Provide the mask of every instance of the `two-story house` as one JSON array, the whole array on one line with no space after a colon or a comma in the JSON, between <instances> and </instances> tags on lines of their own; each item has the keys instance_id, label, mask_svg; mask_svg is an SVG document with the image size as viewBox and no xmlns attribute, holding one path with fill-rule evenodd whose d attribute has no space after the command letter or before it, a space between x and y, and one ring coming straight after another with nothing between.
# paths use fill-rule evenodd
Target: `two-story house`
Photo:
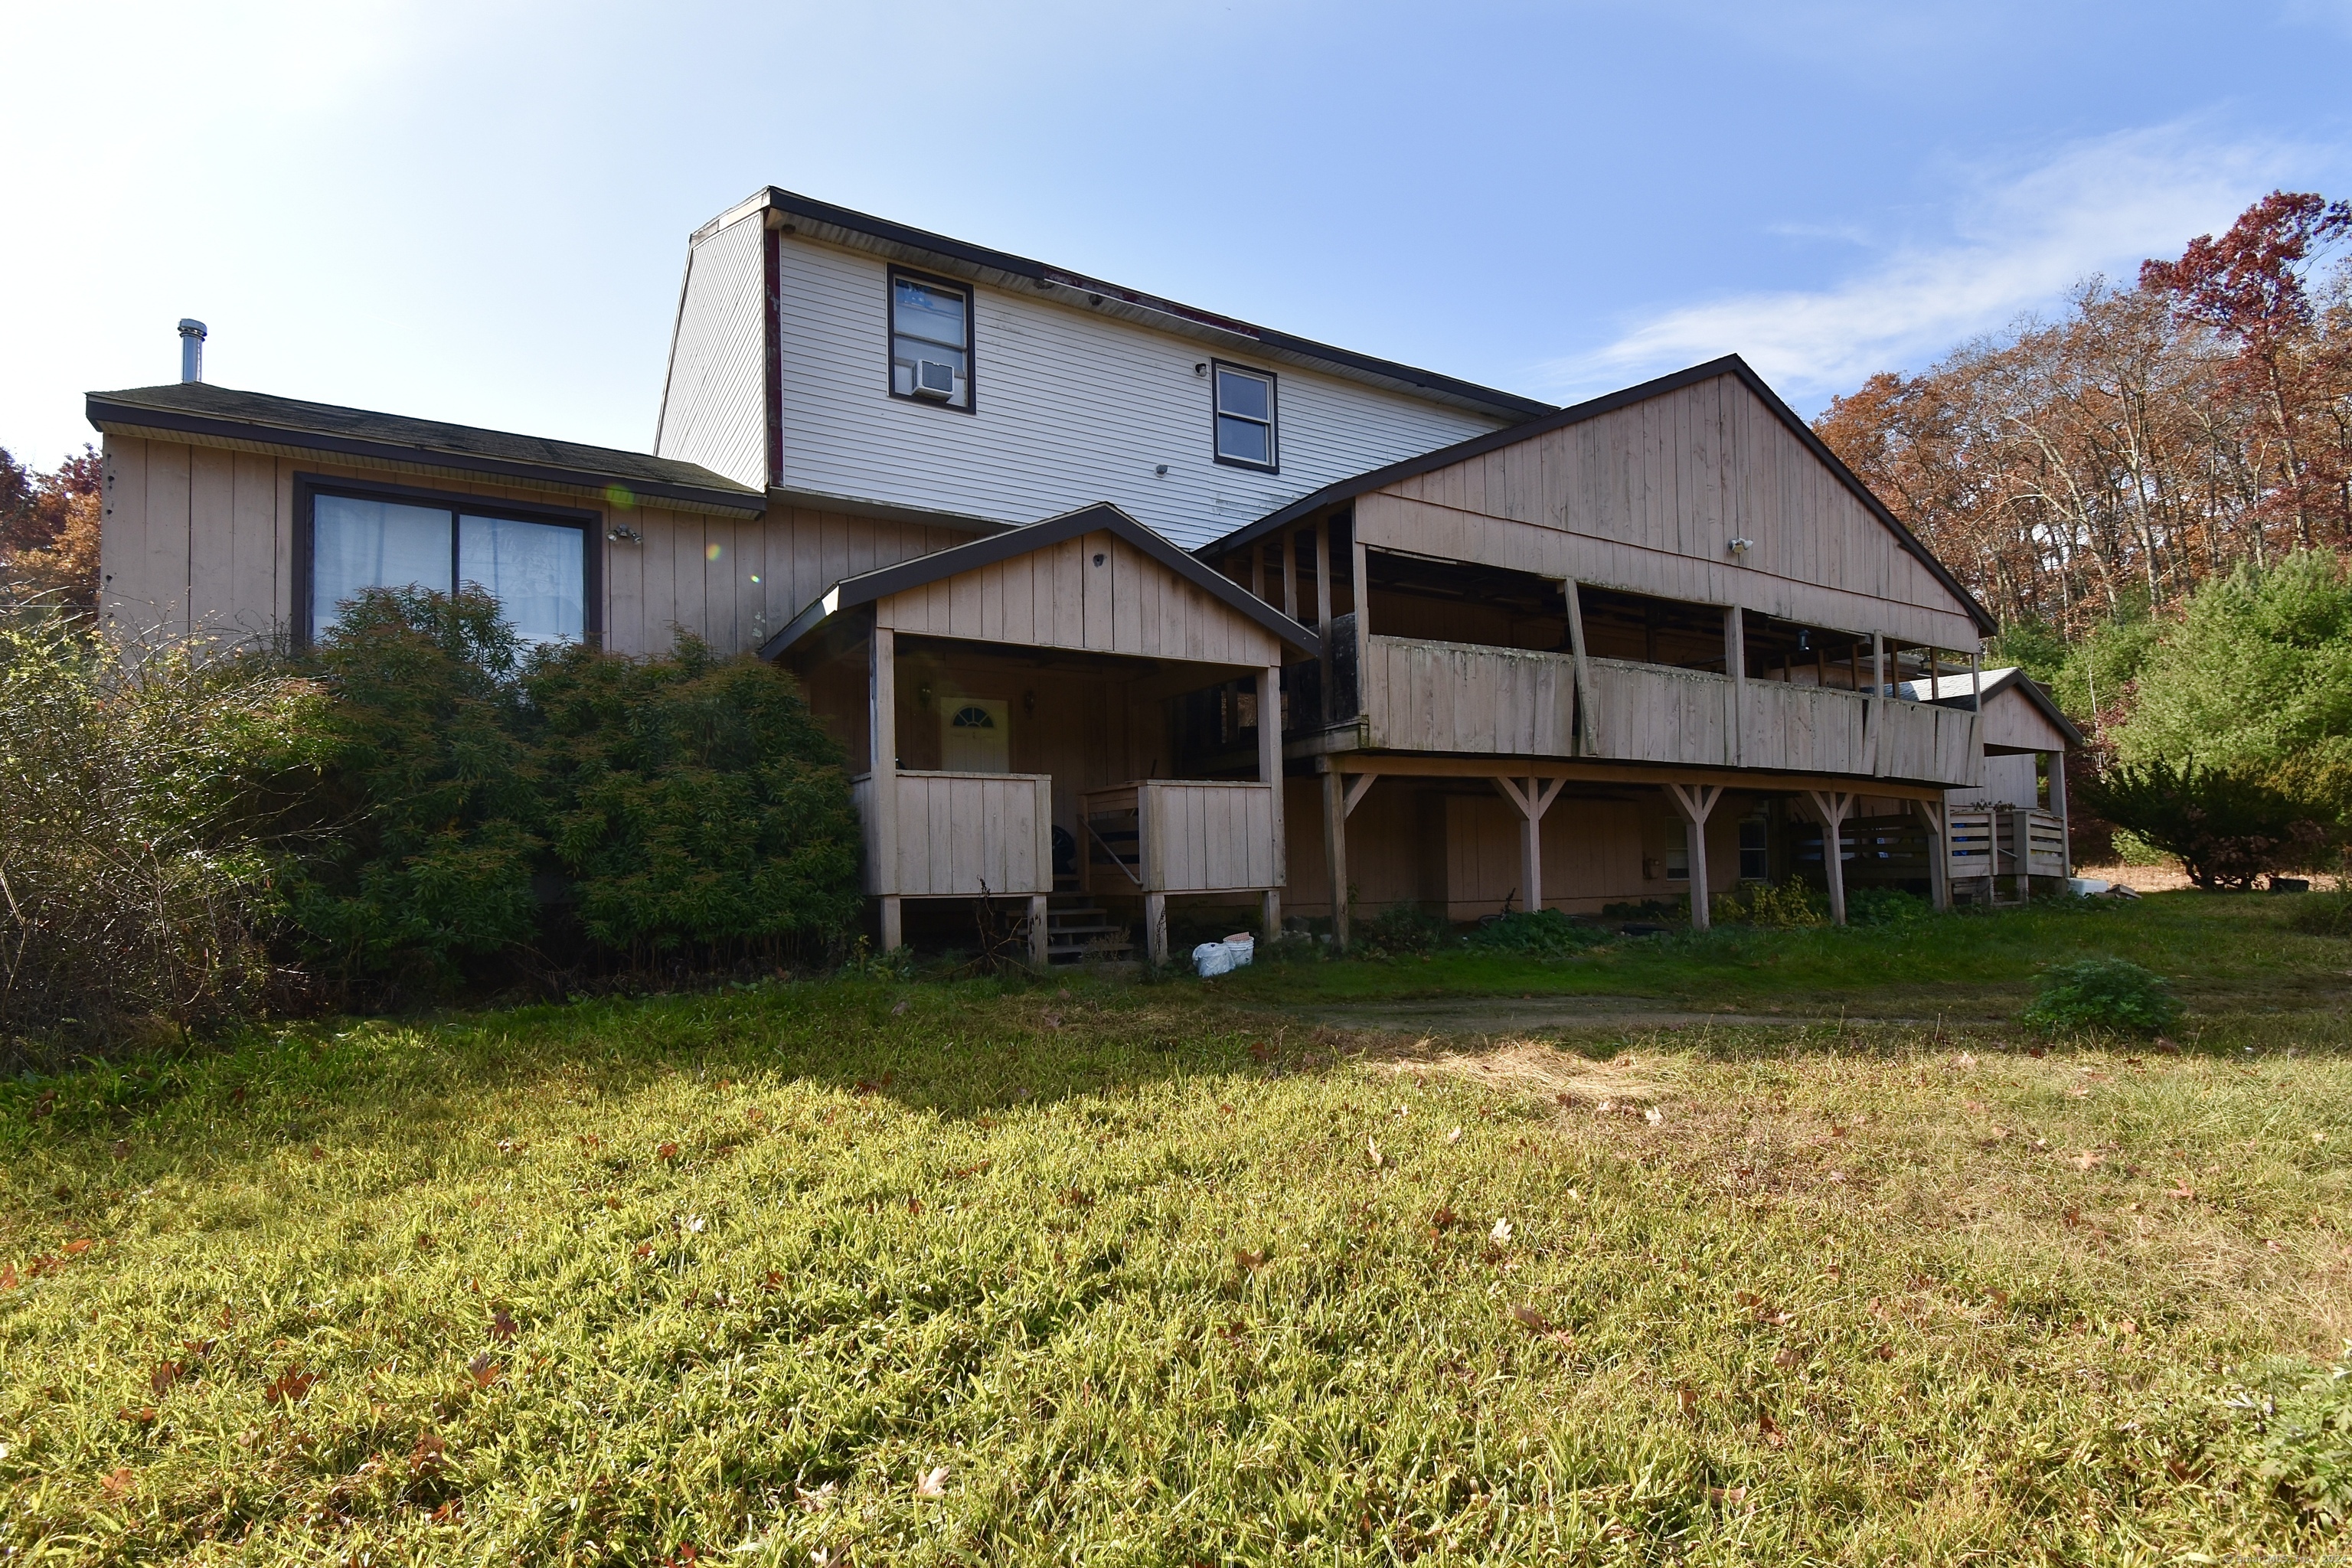
<instances>
[{"instance_id":1,"label":"two-story house","mask_svg":"<svg viewBox=\"0 0 2352 1568\"><path fill-rule=\"evenodd\" d=\"M89 398L106 443L105 613L118 634L309 640L365 584L479 583L499 595L525 637L589 639L623 653L662 651L680 630L789 666L853 756L877 930L884 945L979 897L1023 899L1039 958L1121 949L1135 924L1160 954L1171 896L1327 919L1344 942L1352 910L1412 901L1466 919L1510 905L1596 909L1811 871L1838 900L1845 875L1949 887L1944 792L1979 782L1985 742L1965 680L1987 616L1745 365L1728 359L1567 410L1305 340L771 188L693 235L650 457L183 383Z\"/></svg>"}]
</instances>

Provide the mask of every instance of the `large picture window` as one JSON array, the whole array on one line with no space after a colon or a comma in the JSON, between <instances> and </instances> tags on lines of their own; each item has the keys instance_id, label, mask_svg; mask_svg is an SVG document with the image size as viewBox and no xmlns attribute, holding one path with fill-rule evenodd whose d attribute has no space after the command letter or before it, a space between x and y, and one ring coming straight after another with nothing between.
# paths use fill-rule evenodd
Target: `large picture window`
<instances>
[{"instance_id":1,"label":"large picture window","mask_svg":"<svg viewBox=\"0 0 2352 1568\"><path fill-rule=\"evenodd\" d=\"M1213 366L1214 438L1214 457L1219 463L1273 471L1278 468L1276 429L1276 381L1272 374L1216 362Z\"/></svg>"},{"instance_id":2,"label":"large picture window","mask_svg":"<svg viewBox=\"0 0 2352 1568\"><path fill-rule=\"evenodd\" d=\"M890 270L890 390L893 395L968 411L972 411L972 298L970 289L895 269Z\"/></svg>"},{"instance_id":3,"label":"large picture window","mask_svg":"<svg viewBox=\"0 0 2352 1568\"><path fill-rule=\"evenodd\" d=\"M319 491L311 499L307 636L314 642L337 624L346 603L367 588L420 586L446 594L466 584L490 593L524 647L583 641L587 632L587 534L583 524L504 514L456 502Z\"/></svg>"}]
</instances>

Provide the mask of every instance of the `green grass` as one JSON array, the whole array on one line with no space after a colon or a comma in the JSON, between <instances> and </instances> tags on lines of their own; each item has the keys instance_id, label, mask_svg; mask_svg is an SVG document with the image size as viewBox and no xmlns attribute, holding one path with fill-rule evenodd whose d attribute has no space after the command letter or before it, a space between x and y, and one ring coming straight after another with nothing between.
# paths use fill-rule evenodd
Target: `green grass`
<instances>
[{"instance_id":1,"label":"green grass","mask_svg":"<svg viewBox=\"0 0 2352 1568\"><path fill-rule=\"evenodd\" d=\"M1263 1009L1286 992L1571 983L1576 964L1484 971L1423 963L1271 966L1240 986L832 983L257 1033L227 1049L1 1087L0 1562L438 1563L728 1561L748 1563L2131 1563L2339 1549L2263 1484L2231 1394L2282 1363L2334 1357L2352 1332L2352 1031L2337 1008L2213 1009L2212 997L2305 999L2348 950L2276 935L2258 900L2149 901L2097 927L2108 951L2207 976L2178 1052L2089 1043L2043 1049L2008 1027L1795 1026L1639 1032L1465 1048L1345 1036ZM1603 957L1661 996L1811 995L1822 974L1889 962L1875 934ZM1979 921L1929 978L1955 990L2028 984L2043 915ZM1760 950L1807 977L1769 994L1735 966Z\"/></svg>"}]
</instances>

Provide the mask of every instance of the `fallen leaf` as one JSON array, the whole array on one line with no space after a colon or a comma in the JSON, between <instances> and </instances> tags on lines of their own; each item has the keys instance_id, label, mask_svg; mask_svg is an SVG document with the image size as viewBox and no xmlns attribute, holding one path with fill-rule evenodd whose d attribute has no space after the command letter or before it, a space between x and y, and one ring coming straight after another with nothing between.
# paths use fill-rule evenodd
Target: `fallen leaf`
<instances>
[{"instance_id":1,"label":"fallen leaf","mask_svg":"<svg viewBox=\"0 0 2352 1568\"><path fill-rule=\"evenodd\" d=\"M1521 1327L1533 1333L1547 1334L1554 1332L1554 1327L1538 1309L1530 1305L1514 1305L1507 1310L1509 1317Z\"/></svg>"},{"instance_id":2,"label":"fallen leaf","mask_svg":"<svg viewBox=\"0 0 2352 1568\"><path fill-rule=\"evenodd\" d=\"M950 1473L948 1467L941 1465L921 1473L915 1487L918 1498L939 1499L946 1496L946 1483Z\"/></svg>"},{"instance_id":3,"label":"fallen leaf","mask_svg":"<svg viewBox=\"0 0 2352 1568\"><path fill-rule=\"evenodd\" d=\"M1955 1065L1959 1068L1973 1068L1976 1064L1976 1058L1970 1054L1965 1051L1958 1054L1955 1058Z\"/></svg>"},{"instance_id":4,"label":"fallen leaf","mask_svg":"<svg viewBox=\"0 0 2352 1568\"><path fill-rule=\"evenodd\" d=\"M161 1398L182 1376L183 1369L178 1363L166 1360L152 1370L149 1379L151 1389L156 1397Z\"/></svg>"},{"instance_id":5,"label":"fallen leaf","mask_svg":"<svg viewBox=\"0 0 2352 1568\"><path fill-rule=\"evenodd\" d=\"M129 1158L131 1152L131 1145L127 1140L121 1140L115 1142L112 1147L113 1156L119 1160Z\"/></svg>"},{"instance_id":6,"label":"fallen leaf","mask_svg":"<svg viewBox=\"0 0 2352 1568\"><path fill-rule=\"evenodd\" d=\"M795 1487L795 1501L803 1511L812 1512L822 1511L835 1500L838 1489L838 1482L828 1480L814 1490Z\"/></svg>"},{"instance_id":7,"label":"fallen leaf","mask_svg":"<svg viewBox=\"0 0 2352 1568\"><path fill-rule=\"evenodd\" d=\"M1375 1141L1368 1136L1367 1148L1369 1163L1375 1169L1381 1168L1384 1163L1383 1157Z\"/></svg>"},{"instance_id":8,"label":"fallen leaf","mask_svg":"<svg viewBox=\"0 0 2352 1568\"><path fill-rule=\"evenodd\" d=\"M435 1237L429 1233L421 1231L416 1234L414 1245L418 1251L431 1251L436 1244Z\"/></svg>"},{"instance_id":9,"label":"fallen leaf","mask_svg":"<svg viewBox=\"0 0 2352 1568\"><path fill-rule=\"evenodd\" d=\"M1243 1320L1235 1319L1218 1328L1215 1331L1229 1342L1235 1342L1246 1336L1248 1331L1246 1323Z\"/></svg>"},{"instance_id":10,"label":"fallen leaf","mask_svg":"<svg viewBox=\"0 0 2352 1568\"><path fill-rule=\"evenodd\" d=\"M1234 1107L1228 1103L1221 1103L1219 1107L1220 1112L1225 1114L1234 1114Z\"/></svg>"},{"instance_id":11,"label":"fallen leaf","mask_svg":"<svg viewBox=\"0 0 2352 1568\"><path fill-rule=\"evenodd\" d=\"M2167 1469L2176 1481L2186 1483L2192 1479L2192 1473L2189 1467L2177 1457L2168 1457L2165 1461Z\"/></svg>"},{"instance_id":12,"label":"fallen leaf","mask_svg":"<svg viewBox=\"0 0 2352 1568\"><path fill-rule=\"evenodd\" d=\"M2084 1151L2074 1157L2071 1163L2079 1170L2087 1172L2105 1163L2105 1156L2095 1152Z\"/></svg>"},{"instance_id":13,"label":"fallen leaf","mask_svg":"<svg viewBox=\"0 0 2352 1568\"><path fill-rule=\"evenodd\" d=\"M1768 1412L1759 1412L1759 1432L1768 1444L1775 1447L1786 1447L1787 1436Z\"/></svg>"},{"instance_id":14,"label":"fallen leaf","mask_svg":"<svg viewBox=\"0 0 2352 1568\"><path fill-rule=\"evenodd\" d=\"M2137 1335L2138 1328L2134 1320L2126 1318L2118 1321L2116 1326L2118 1332L2126 1336Z\"/></svg>"},{"instance_id":15,"label":"fallen leaf","mask_svg":"<svg viewBox=\"0 0 2352 1568\"><path fill-rule=\"evenodd\" d=\"M2168 1192L2168 1195L2176 1199L2189 1200L2196 1197L2196 1192L2184 1177Z\"/></svg>"},{"instance_id":16,"label":"fallen leaf","mask_svg":"<svg viewBox=\"0 0 2352 1568\"><path fill-rule=\"evenodd\" d=\"M503 1375L503 1367L486 1352L476 1355L467 1368L477 1388L488 1389Z\"/></svg>"},{"instance_id":17,"label":"fallen leaf","mask_svg":"<svg viewBox=\"0 0 2352 1568\"><path fill-rule=\"evenodd\" d=\"M1774 1364L1785 1370L1798 1365L1803 1359L1801 1352L1792 1344L1782 1347L1773 1357Z\"/></svg>"},{"instance_id":18,"label":"fallen leaf","mask_svg":"<svg viewBox=\"0 0 2352 1568\"><path fill-rule=\"evenodd\" d=\"M19 1288L21 1281L13 1263L0 1264L0 1290L12 1290Z\"/></svg>"},{"instance_id":19,"label":"fallen leaf","mask_svg":"<svg viewBox=\"0 0 2352 1568\"><path fill-rule=\"evenodd\" d=\"M1257 1061L1264 1063L1272 1059L1276 1053L1272 1046L1263 1042L1252 1044L1248 1048L1249 1055Z\"/></svg>"},{"instance_id":20,"label":"fallen leaf","mask_svg":"<svg viewBox=\"0 0 2352 1568\"><path fill-rule=\"evenodd\" d=\"M1963 1100L1964 1109L1971 1112L1982 1113L1986 1108L1983 1102L1975 1100Z\"/></svg>"},{"instance_id":21,"label":"fallen leaf","mask_svg":"<svg viewBox=\"0 0 2352 1568\"><path fill-rule=\"evenodd\" d=\"M665 1162L674 1162L678 1156L678 1145L673 1142L667 1142L660 1144L656 1151L656 1157Z\"/></svg>"},{"instance_id":22,"label":"fallen leaf","mask_svg":"<svg viewBox=\"0 0 2352 1568\"><path fill-rule=\"evenodd\" d=\"M1463 1136L1463 1129L1458 1124L1447 1134L1446 1142L1450 1145L1458 1143Z\"/></svg>"},{"instance_id":23,"label":"fallen leaf","mask_svg":"<svg viewBox=\"0 0 2352 1568\"><path fill-rule=\"evenodd\" d=\"M289 1366L286 1372L264 1388L265 1400L267 1404L297 1403L303 1399L317 1380L317 1374Z\"/></svg>"},{"instance_id":24,"label":"fallen leaf","mask_svg":"<svg viewBox=\"0 0 2352 1568\"><path fill-rule=\"evenodd\" d=\"M1237 1268L1254 1272L1261 1269L1266 1265L1267 1256L1265 1250L1250 1251L1235 1249L1234 1253L1234 1263Z\"/></svg>"},{"instance_id":25,"label":"fallen leaf","mask_svg":"<svg viewBox=\"0 0 2352 1568\"><path fill-rule=\"evenodd\" d=\"M102 1478L101 1484L105 1491L110 1495L119 1496L127 1491L131 1484L131 1472L127 1466L119 1468Z\"/></svg>"},{"instance_id":26,"label":"fallen leaf","mask_svg":"<svg viewBox=\"0 0 2352 1568\"><path fill-rule=\"evenodd\" d=\"M1680 1414L1688 1415L1695 1411L1697 1402L1697 1396L1693 1389L1685 1387L1676 1390L1676 1401Z\"/></svg>"},{"instance_id":27,"label":"fallen leaf","mask_svg":"<svg viewBox=\"0 0 2352 1568\"><path fill-rule=\"evenodd\" d=\"M89 1239L79 1239L63 1244L59 1251L68 1256L79 1256L90 1248L94 1243Z\"/></svg>"},{"instance_id":28,"label":"fallen leaf","mask_svg":"<svg viewBox=\"0 0 2352 1568\"><path fill-rule=\"evenodd\" d=\"M919 1215L924 1212L924 1206L919 1198L910 1196L908 1203L908 1211L910 1215Z\"/></svg>"},{"instance_id":29,"label":"fallen leaf","mask_svg":"<svg viewBox=\"0 0 2352 1568\"><path fill-rule=\"evenodd\" d=\"M446 1525L457 1521L462 1514L462 1498L452 1498L444 1501L434 1510L430 1517L432 1523L438 1525Z\"/></svg>"},{"instance_id":30,"label":"fallen leaf","mask_svg":"<svg viewBox=\"0 0 2352 1568\"><path fill-rule=\"evenodd\" d=\"M1498 1246L1507 1244L1512 1239L1513 1227L1508 1218L1498 1218L1490 1231L1490 1241Z\"/></svg>"},{"instance_id":31,"label":"fallen leaf","mask_svg":"<svg viewBox=\"0 0 2352 1568\"><path fill-rule=\"evenodd\" d=\"M1710 1501L1727 1507L1737 1507L1744 1502L1748 1494L1748 1489L1743 1485L1727 1489L1711 1487L1706 1489Z\"/></svg>"},{"instance_id":32,"label":"fallen leaf","mask_svg":"<svg viewBox=\"0 0 2352 1568\"><path fill-rule=\"evenodd\" d=\"M1046 1013L1042 1016L1042 1021L1045 1027L1050 1030L1059 1029L1062 1026L1062 1018L1058 1014L1051 1013Z\"/></svg>"},{"instance_id":33,"label":"fallen leaf","mask_svg":"<svg viewBox=\"0 0 2352 1568\"><path fill-rule=\"evenodd\" d=\"M118 1418L139 1426L152 1426L159 1415L153 1406L135 1408L126 1407L118 1410Z\"/></svg>"},{"instance_id":34,"label":"fallen leaf","mask_svg":"<svg viewBox=\"0 0 2352 1568\"><path fill-rule=\"evenodd\" d=\"M1645 1121L1649 1125L1655 1126L1662 1124L1664 1120L1663 1110L1656 1107L1650 1107L1643 1111Z\"/></svg>"},{"instance_id":35,"label":"fallen leaf","mask_svg":"<svg viewBox=\"0 0 2352 1568\"><path fill-rule=\"evenodd\" d=\"M494 1312L488 1332L493 1339L500 1341L511 1341L518 1333L518 1325L507 1309L499 1308Z\"/></svg>"},{"instance_id":36,"label":"fallen leaf","mask_svg":"<svg viewBox=\"0 0 2352 1568\"><path fill-rule=\"evenodd\" d=\"M1894 1355L1894 1349L1890 1343L1881 1342L1875 1348L1873 1353L1883 1362L1892 1361Z\"/></svg>"}]
</instances>

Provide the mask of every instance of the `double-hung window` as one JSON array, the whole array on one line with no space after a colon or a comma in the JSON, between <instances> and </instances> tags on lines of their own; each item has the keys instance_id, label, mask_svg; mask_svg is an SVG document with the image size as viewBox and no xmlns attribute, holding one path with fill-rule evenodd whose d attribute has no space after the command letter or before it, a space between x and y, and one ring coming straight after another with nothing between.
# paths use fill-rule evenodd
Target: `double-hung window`
<instances>
[{"instance_id":1,"label":"double-hung window","mask_svg":"<svg viewBox=\"0 0 2352 1568\"><path fill-rule=\"evenodd\" d=\"M893 396L938 404L967 412L973 410L972 298L970 289L893 269L889 272L890 389Z\"/></svg>"},{"instance_id":2,"label":"double-hung window","mask_svg":"<svg viewBox=\"0 0 2352 1568\"><path fill-rule=\"evenodd\" d=\"M313 642L337 625L346 604L366 588L418 586L446 594L465 584L492 595L523 646L582 642L587 633L588 541L585 521L551 521L452 500L319 491L310 497L307 633Z\"/></svg>"},{"instance_id":3,"label":"double-hung window","mask_svg":"<svg viewBox=\"0 0 2352 1568\"><path fill-rule=\"evenodd\" d=\"M1271 374L1215 362L1212 366L1215 458L1218 463L1278 472L1276 380Z\"/></svg>"}]
</instances>

